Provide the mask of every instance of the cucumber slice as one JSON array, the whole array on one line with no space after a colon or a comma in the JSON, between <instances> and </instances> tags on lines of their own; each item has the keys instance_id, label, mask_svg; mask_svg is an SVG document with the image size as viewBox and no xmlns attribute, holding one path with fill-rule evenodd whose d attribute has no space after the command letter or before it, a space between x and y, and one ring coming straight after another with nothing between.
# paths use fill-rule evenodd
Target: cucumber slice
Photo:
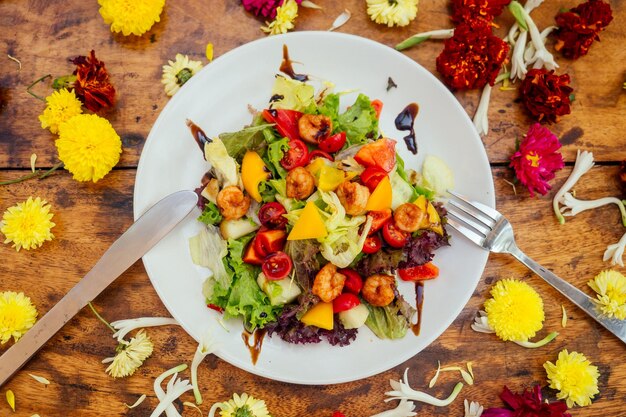
<instances>
[{"instance_id":1,"label":"cucumber slice","mask_svg":"<svg viewBox=\"0 0 626 417\"><path fill-rule=\"evenodd\" d=\"M302 293L296 282L288 277L277 281L268 280L262 272L257 276L257 282L262 291L265 292L269 299L272 306L283 305L293 301Z\"/></svg>"},{"instance_id":2,"label":"cucumber slice","mask_svg":"<svg viewBox=\"0 0 626 417\"><path fill-rule=\"evenodd\" d=\"M422 175L424 179L438 195L443 195L447 192L445 191L454 189L454 177L453 173L443 160L438 157L429 154L425 159L422 170Z\"/></svg>"},{"instance_id":3,"label":"cucumber slice","mask_svg":"<svg viewBox=\"0 0 626 417\"><path fill-rule=\"evenodd\" d=\"M354 329L363 326L369 314L368 308L364 304L360 304L349 310L338 313L339 318L345 329Z\"/></svg>"}]
</instances>

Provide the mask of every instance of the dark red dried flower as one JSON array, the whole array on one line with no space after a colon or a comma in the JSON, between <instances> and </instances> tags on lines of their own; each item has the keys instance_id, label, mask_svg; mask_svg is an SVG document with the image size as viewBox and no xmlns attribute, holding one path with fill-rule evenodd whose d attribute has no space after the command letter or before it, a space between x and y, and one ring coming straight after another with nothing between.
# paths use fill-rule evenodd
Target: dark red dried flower
<instances>
[{"instance_id":1,"label":"dark red dried flower","mask_svg":"<svg viewBox=\"0 0 626 417\"><path fill-rule=\"evenodd\" d=\"M603 30L613 20L612 11L610 5L600 0L589 0L566 12L559 13L555 18L557 24L559 28L556 32L557 40L555 47L556 51L561 51L564 56L568 58L575 59L583 55L587 54L590 47L594 40L600 40L598 33Z\"/></svg>"},{"instance_id":2,"label":"dark red dried flower","mask_svg":"<svg viewBox=\"0 0 626 417\"><path fill-rule=\"evenodd\" d=\"M506 62L509 49L509 45L500 38L492 34L491 27L485 24L475 25L464 23L456 27L452 38L446 40L444 49L436 60L437 68L446 84L453 89L460 90L482 88L488 83L493 86L502 65Z\"/></svg>"},{"instance_id":3,"label":"dark red dried flower","mask_svg":"<svg viewBox=\"0 0 626 417\"><path fill-rule=\"evenodd\" d=\"M113 107L115 99L115 89L109 80L109 76L104 63L96 58L94 50L92 50L89 57L79 56L70 61L78 67L73 73L77 78L74 84L74 88L76 95L89 110L95 112Z\"/></svg>"},{"instance_id":4,"label":"dark red dried flower","mask_svg":"<svg viewBox=\"0 0 626 417\"><path fill-rule=\"evenodd\" d=\"M512 0L451 0L451 19L455 25L463 23L473 23L477 22L487 23L491 23L495 17L501 14L503 10Z\"/></svg>"},{"instance_id":5,"label":"dark red dried flower","mask_svg":"<svg viewBox=\"0 0 626 417\"><path fill-rule=\"evenodd\" d=\"M242 0L242 4L246 11L253 13L256 16L261 18L273 20L276 16L277 8L283 4L284 0ZM303 0L296 0L299 5Z\"/></svg>"},{"instance_id":6,"label":"dark red dried flower","mask_svg":"<svg viewBox=\"0 0 626 417\"><path fill-rule=\"evenodd\" d=\"M506 408L493 408L487 409L483 412L482 417L572 417L567 411L567 406L565 402L561 401L550 403L543 402L540 386L536 385L530 390L524 390L523 394L512 393L505 385L500 397L510 409Z\"/></svg>"},{"instance_id":7,"label":"dark red dried flower","mask_svg":"<svg viewBox=\"0 0 626 417\"><path fill-rule=\"evenodd\" d=\"M621 162L621 164L619 174L618 176L620 184L624 198L626 198L626 159Z\"/></svg>"},{"instance_id":8,"label":"dark red dried flower","mask_svg":"<svg viewBox=\"0 0 626 417\"><path fill-rule=\"evenodd\" d=\"M569 85L570 79L569 74L558 75L554 73L554 70L549 71L542 69L530 69L520 86L520 96L524 104L532 116L541 122L545 121L550 123L557 122L561 116L566 115L570 113L570 95L573 90Z\"/></svg>"}]
</instances>

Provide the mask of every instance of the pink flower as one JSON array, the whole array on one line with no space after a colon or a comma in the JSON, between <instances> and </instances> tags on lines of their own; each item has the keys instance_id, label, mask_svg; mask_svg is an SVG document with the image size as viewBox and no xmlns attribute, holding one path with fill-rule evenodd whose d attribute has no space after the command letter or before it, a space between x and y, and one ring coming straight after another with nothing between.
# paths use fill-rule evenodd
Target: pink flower
<instances>
[{"instance_id":1,"label":"pink flower","mask_svg":"<svg viewBox=\"0 0 626 417\"><path fill-rule=\"evenodd\" d=\"M533 198L535 191L544 196L552 187L547 182L555 177L555 172L563 168L564 164L562 156L558 151L561 145L558 139L548 128L543 127L538 123L531 125L526 136L515 153L511 157L510 167L514 168L517 177L521 183L527 187Z\"/></svg>"},{"instance_id":2,"label":"pink flower","mask_svg":"<svg viewBox=\"0 0 626 417\"><path fill-rule=\"evenodd\" d=\"M531 391L526 390L521 394L512 393L505 385L500 396L501 398L509 408L491 408L484 411L481 417L572 417L567 411L567 407L566 403L562 401L558 401L551 403L543 402L540 386L536 384Z\"/></svg>"},{"instance_id":3,"label":"pink flower","mask_svg":"<svg viewBox=\"0 0 626 417\"><path fill-rule=\"evenodd\" d=\"M276 16L276 9L281 6L284 0L242 0L242 4L245 9L249 12L253 13L255 16L259 16L265 19L271 19L273 20ZM296 0L299 5L303 0Z\"/></svg>"}]
</instances>

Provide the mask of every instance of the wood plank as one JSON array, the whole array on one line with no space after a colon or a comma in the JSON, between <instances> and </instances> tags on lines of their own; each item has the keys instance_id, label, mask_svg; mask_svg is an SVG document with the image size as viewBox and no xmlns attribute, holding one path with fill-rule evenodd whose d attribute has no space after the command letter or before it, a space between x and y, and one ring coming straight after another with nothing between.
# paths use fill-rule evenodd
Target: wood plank
<instances>
[{"instance_id":1,"label":"wood plank","mask_svg":"<svg viewBox=\"0 0 626 417\"><path fill-rule=\"evenodd\" d=\"M626 351L624 345L601 328L512 258L502 255L492 255L482 279L468 304L447 331L424 351L394 369L358 382L320 387L299 386L272 381L246 373L215 357L208 358L200 368L200 385L205 399L204 414L213 402L227 399L235 392L246 392L265 399L273 415L294 416L309 415L330 416L333 410L340 409L348 416L367 416L391 407L383 402L389 379L399 379L406 367L410 367L410 382L416 389L425 389L436 368L437 360L449 365L473 361L477 384L464 387L459 398L449 407L418 406L420 415L462 416L462 398L478 401L488 407L501 405L497 395L505 384L516 391L535 383L546 385L542 363L554 359L562 348L583 352L601 370L600 395L592 406L575 410L576 416L621 415L626 394L626 364L621 359ZM190 363L196 343L178 327L153 328L148 331L155 344L155 353L133 377L115 380L106 375L101 360L114 354L115 345L109 331L86 309L70 322L4 389L12 389L17 396L18 416L70 414L74 416L109 415L146 416L157 403L152 388L153 379L165 370L181 363ZM133 170L117 170L99 183L87 186L75 182L65 173L40 182L31 182L0 188L0 211L32 194L47 198L53 206L56 239L36 251L17 253L7 245L0 245L0 290L23 290L31 297L42 316L93 265L108 246L132 221L132 191L135 174ZM529 199L519 188L517 197L504 179L510 179L510 172L504 168L494 168L498 208L512 221L519 246L539 262L588 293L586 282L609 265L600 260L606 245L617 241L624 230L614 207L583 213L559 226L552 216L550 198ZM482 305L492 284L502 278L526 279L541 295L545 303L546 321L540 336L554 330L561 332L557 340L543 348L532 350L497 341L495 336L476 333L469 328L475 314ZM137 263L98 298L94 303L108 320L169 315L152 288L141 263ZM616 184L610 181L618 170L614 167L600 166L591 170L576 188L578 197L588 199L617 194ZM440 397L447 396L459 377L445 373L430 393ZM149 398L137 409L127 410L123 403L131 404L144 392ZM28 373L44 376L53 383L46 388L30 378ZM561 304L565 305L569 316L568 327L561 329ZM559 186L569 173L569 169L557 176L555 187ZM14 177L21 173L3 170L0 177ZM192 394L186 394L181 401L193 401ZM544 390L548 398L554 399L554 391ZM0 410L8 412L7 404L0 402ZM195 411L187 409L185 415L193 415Z\"/></svg>"},{"instance_id":2,"label":"wood plank","mask_svg":"<svg viewBox=\"0 0 626 417\"><path fill-rule=\"evenodd\" d=\"M199 2L168 2L160 22L146 36L125 38L111 33L99 15L97 3L75 1L70 4L35 0L24 1L10 0L0 3L0 11L3 33L0 37L3 52L21 59L23 69L19 70L17 64L4 57L0 69L0 167L28 168L31 153L38 153L40 166L50 166L56 162L55 136L41 128L37 117L45 106L25 92L26 86L44 74L67 75L74 67L66 60L93 50L106 64L118 93L118 105L107 116L122 138L124 150L119 166L135 167L150 129L167 100L160 83L161 66L180 52L205 62L204 53L207 42L214 42L216 57L242 44L264 36L259 29L261 22L244 13L237 0L213 0L210 5ZM623 116L626 97L622 89L623 75L621 63L626 59L626 51L622 46L626 30L617 17L623 15L622 6L613 4L616 19L602 35L602 41L594 44L589 55L573 62L560 58L561 71L570 73L576 96L571 115L551 127L565 144L565 160L573 161L577 148L593 149L599 161L615 161L624 159L626 120ZM367 37L392 46L414 33L450 26L445 0L422 2L417 19L409 27L391 29L372 23L366 15L364 3L358 0L340 2L321 2L325 11L301 10L297 30L325 30L344 8L351 10L353 18L339 31ZM516 92L495 89L490 114L491 133L483 139L491 162L506 162L513 151L516 138L521 138L526 131L530 121L516 101ZM405 53L435 73L435 58L442 49L442 43L434 40ZM533 14L540 28L553 23L553 17L561 7L571 7L572 2L558 0L543 5ZM477 104L479 91L455 94L471 116ZM497 21L502 25L498 33L502 35L512 22L506 11ZM33 90L45 96L51 91L49 80Z\"/></svg>"}]
</instances>

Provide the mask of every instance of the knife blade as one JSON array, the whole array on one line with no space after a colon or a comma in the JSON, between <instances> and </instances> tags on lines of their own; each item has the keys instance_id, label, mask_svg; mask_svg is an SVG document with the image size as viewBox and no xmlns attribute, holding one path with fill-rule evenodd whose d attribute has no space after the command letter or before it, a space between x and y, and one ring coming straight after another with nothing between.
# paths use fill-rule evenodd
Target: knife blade
<instances>
[{"instance_id":1,"label":"knife blade","mask_svg":"<svg viewBox=\"0 0 626 417\"><path fill-rule=\"evenodd\" d=\"M178 191L164 198L151 207L114 242L88 273L17 342L0 357L0 387L7 381L54 335L75 315L114 281L120 275L132 265L186 217L196 205L198 196L192 191Z\"/></svg>"}]
</instances>

